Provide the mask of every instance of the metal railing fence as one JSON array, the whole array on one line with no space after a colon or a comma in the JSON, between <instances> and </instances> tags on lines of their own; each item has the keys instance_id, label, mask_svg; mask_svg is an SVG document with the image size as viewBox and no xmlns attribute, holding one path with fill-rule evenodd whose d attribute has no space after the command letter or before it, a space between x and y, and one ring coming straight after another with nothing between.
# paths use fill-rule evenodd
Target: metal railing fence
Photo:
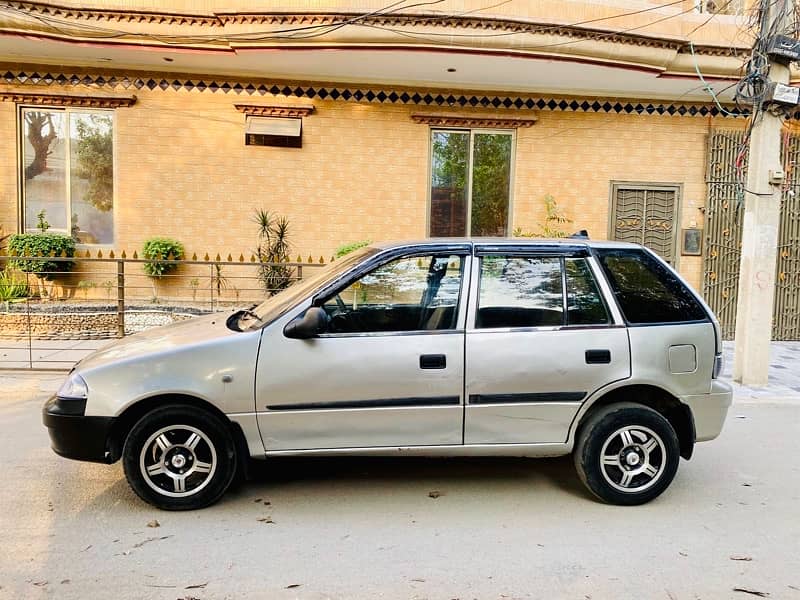
<instances>
[{"instance_id":1,"label":"metal railing fence","mask_svg":"<svg viewBox=\"0 0 800 600\"><path fill-rule=\"evenodd\" d=\"M252 306L325 265L323 259L275 263L241 260L198 259L186 260L157 259L160 264L175 266L157 278L144 273L144 264L154 262L146 259L114 257L112 253L109 257L19 256L0 256L0 369L69 369L78 359L112 339L153 327L205 314ZM26 260L29 267L35 262L46 262L50 271L25 272ZM64 263L72 263L68 271Z\"/></svg>"}]
</instances>

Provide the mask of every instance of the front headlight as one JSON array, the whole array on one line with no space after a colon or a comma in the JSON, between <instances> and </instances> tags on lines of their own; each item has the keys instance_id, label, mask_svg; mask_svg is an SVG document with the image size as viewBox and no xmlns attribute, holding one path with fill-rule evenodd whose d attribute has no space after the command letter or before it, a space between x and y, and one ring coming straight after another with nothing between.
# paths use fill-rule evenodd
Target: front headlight
<instances>
[{"instance_id":1,"label":"front headlight","mask_svg":"<svg viewBox=\"0 0 800 600\"><path fill-rule=\"evenodd\" d=\"M77 373L74 372L69 375L56 394L58 398L73 399L87 399L88 395L88 387L84 379Z\"/></svg>"}]
</instances>

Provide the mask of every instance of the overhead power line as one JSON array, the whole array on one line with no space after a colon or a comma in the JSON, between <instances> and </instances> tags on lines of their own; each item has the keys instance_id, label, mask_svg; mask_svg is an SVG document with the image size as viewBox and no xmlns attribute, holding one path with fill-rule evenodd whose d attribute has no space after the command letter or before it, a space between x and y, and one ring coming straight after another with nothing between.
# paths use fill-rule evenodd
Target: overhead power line
<instances>
[{"instance_id":1,"label":"overhead power line","mask_svg":"<svg viewBox=\"0 0 800 600\"><path fill-rule=\"evenodd\" d=\"M381 29L402 36L436 42L438 37L449 37L490 38L517 35L521 32L477 33L466 34L438 33L418 34L400 29L369 22L369 18L401 14L409 9L438 4L445 0L433 0L408 4L409 0L399 0L382 8L330 23L238 34L201 34L191 35L133 32L97 26L39 14L34 11L14 7L7 4L0 6L0 10L34 19L65 36L80 34L98 39L133 38L146 39L170 45L217 42L250 42L276 40L304 40L322 37L346 26L360 26ZM543 33L582 26L655 11L681 4L684 0L672 0L667 3L637 10L560 25L531 25L531 33ZM528 46L519 49L536 49L567 45L597 39L604 39L644 28L695 11L694 6L685 10L630 28L598 32L584 38L534 46ZM423 15L426 20L440 20L464 17L509 3L513 0L507 0L469 11L438 15Z\"/></svg>"}]
</instances>

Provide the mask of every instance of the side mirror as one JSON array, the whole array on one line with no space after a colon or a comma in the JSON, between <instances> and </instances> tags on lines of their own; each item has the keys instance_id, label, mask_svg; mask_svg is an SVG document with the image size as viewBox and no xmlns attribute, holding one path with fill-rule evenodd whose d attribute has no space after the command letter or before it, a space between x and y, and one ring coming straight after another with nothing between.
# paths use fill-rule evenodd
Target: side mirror
<instances>
[{"instance_id":1,"label":"side mirror","mask_svg":"<svg viewBox=\"0 0 800 600\"><path fill-rule=\"evenodd\" d=\"M296 317L289 322L284 329L284 335L289 338L298 339L308 339L326 331L328 326L329 318L326 312L321 308L312 306L306 310L303 314Z\"/></svg>"}]
</instances>

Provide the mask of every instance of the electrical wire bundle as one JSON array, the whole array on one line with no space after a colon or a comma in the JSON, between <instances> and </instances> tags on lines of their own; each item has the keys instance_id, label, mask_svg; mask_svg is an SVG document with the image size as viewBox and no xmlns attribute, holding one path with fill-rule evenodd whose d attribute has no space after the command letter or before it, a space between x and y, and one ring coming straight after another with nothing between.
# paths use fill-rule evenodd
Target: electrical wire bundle
<instances>
[{"instance_id":1,"label":"electrical wire bundle","mask_svg":"<svg viewBox=\"0 0 800 600\"><path fill-rule=\"evenodd\" d=\"M738 109L744 114L749 114L746 130L738 149L734 164L734 168L737 175L737 204L741 206L744 201L744 192L760 195L745 188L745 169L750 139L753 129L763 116L769 88L770 60L768 53L769 43L777 34L797 38L800 31L800 10L796 6L790 13L788 0L760 0L751 13L749 21L746 27L753 37L754 41L751 53L743 66L743 75L736 85L734 100ZM776 11L770 23L770 11Z\"/></svg>"}]
</instances>

